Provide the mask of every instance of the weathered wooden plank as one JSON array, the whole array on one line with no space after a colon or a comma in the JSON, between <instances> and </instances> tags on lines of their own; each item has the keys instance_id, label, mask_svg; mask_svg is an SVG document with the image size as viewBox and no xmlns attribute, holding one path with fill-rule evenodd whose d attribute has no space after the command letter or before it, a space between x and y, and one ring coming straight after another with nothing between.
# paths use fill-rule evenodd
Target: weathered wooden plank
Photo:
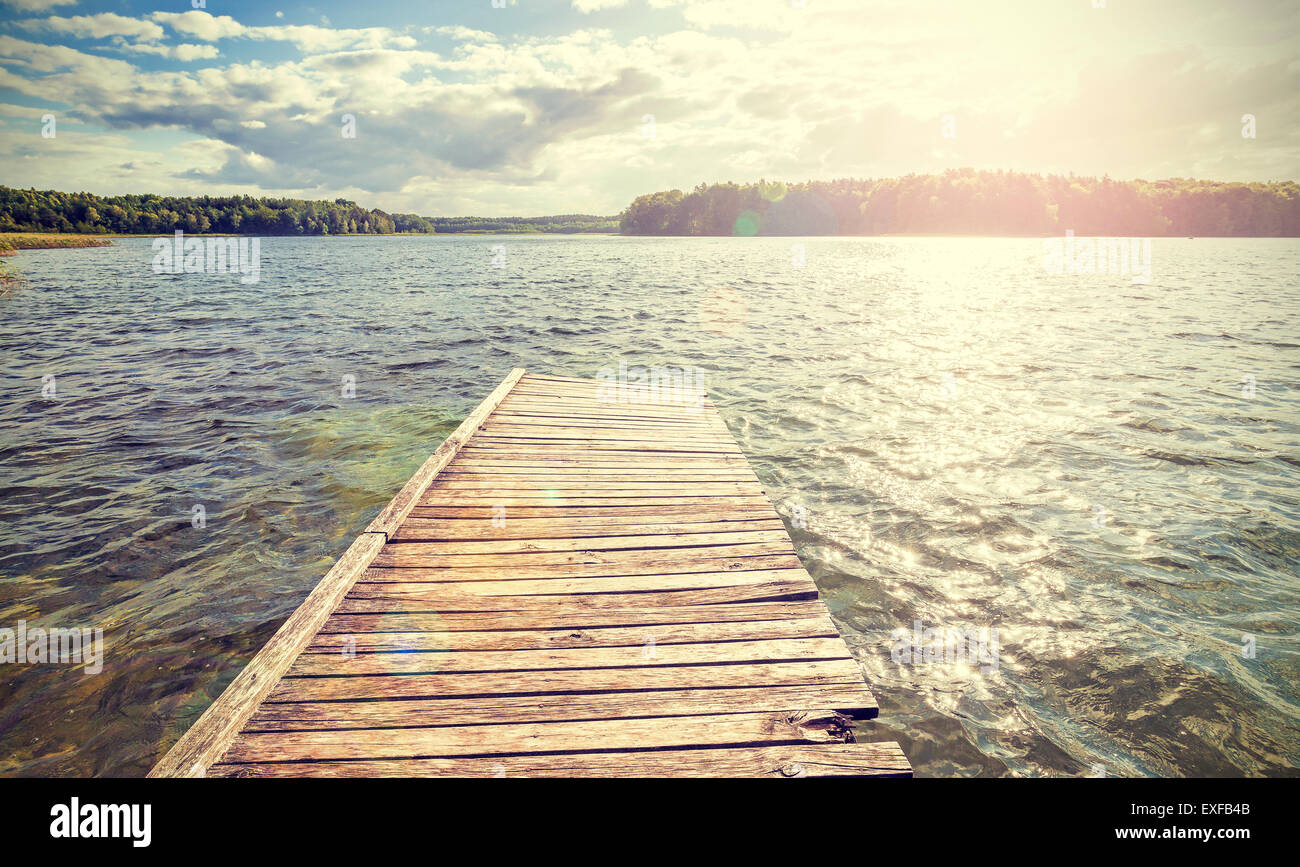
<instances>
[{"instance_id":1,"label":"weathered wooden plank","mask_svg":"<svg viewBox=\"0 0 1300 867\"><path fill-rule=\"evenodd\" d=\"M754 495L762 491L758 484L745 480L665 480L655 481L626 479L613 481L586 478L572 479L532 480L511 482L502 480L466 481L458 478L441 480L427 490L426 495L431 496L447 493L467 493L473 496L491 496L500 495L508 497L528 496L527 492L538 492L565 497L611 492L618 496L690 494L695 496L719 494Z\"/></svg>"},{"instance_id":2,"label":"weathered wooden plank","mask_svg":"<svg viewBox=\"0 0 1300 867\"><path fill-rule=\"evenodd\" d=\"M603 399L593 394L547 393L530 390L524 390L515 395L511 405L518 407L542 407L547 408L566 407L583 411L651 415L666 417L699 418L715 411L714 405L707 400L674 402L664 401L649 401L637 402Z\"/></svg>"},{"instance_id":3,"label":"weathered wooden plank","mask_svg":"<svg viewBox=\"0 0 1300 867\"><path fill-rule=\"evenodd\" d=\"M495 421L487 427L495 433L510 435L524 435L545 431L591 436L613 433L627 435L634 434L657 437L675 437L679 434L701 435L713 438L731 438L730 432L725 426L700 423L684 424L663 420L608 418L586 418L562 422L555 417L534 415L501 416L502 421Z\"/></svg>"},{"instance_id":4,"label":"weathered wooden plank","mask_svg":"<svg viewBox=\"0 0 1300 867\"><path fill-rule=\"evenodd\" d=\"M658 564L671 563L686 559L719 557L723 558L795 553L789 540L780 539L768 542L749 542L730 544L712 544L663 548L649 547L638 550L600 550L593 547L574 551L487 553L410 553L402 549L423 543L391 543L375 559L375 566L436 568L443 567L493 567L509 569L545 565L607 564L632 565L645 572L658 572Z\"/></svg>"},{"instance_id":5,"label":"weathered wooden plank","mask_svg":"<svg viewBox=\"0 0 1300 867\"><path fill-rule=\"evenodd\" d=\"M358 582L357 588L432 585L454 590L459 593L490 597L509 596L540 596L655 592L765 584L782 580L805 582L809 593L816 588L801 568L793 567L783 570L743 570L620 576L594 576L574 578L550 577L542 579L490 578L479 576L467 580L443 583L424 580L404 582L389 580L378 582Z\"/></svg>"},{"instance_id":6,"label":"weathered wooden plank","mask_svg":"<svg viewBox=\"0 0 1300 867\"><path fill-rule=\"evenodd\" d=\"M593 425L616 432L630 426L653 427L661 431L670 431L674 434L704 431L715 433L728 430L715 413L683 414L677 417L648 417L634 414L620 417L616 414L598 410L589 414L581 408L570 406L569 415L546 414L545 410L507 409L492 419L492 426L506 426L522 424L537 425L568 429L585 425Z\"/></svg>"},{"instance_id":7,"label":"weathered wooden plank","mask_svg":"<svg viewBox=\"0 0 1300 867\"><path fill-rule=\"evenodd\" d=\"M672 435L679 433L702 433L710 435L729 435L729 430L721 423L713 420L683 421L585 418L501 413L495 413L484 427L485 431L524 433L543 431L559 431L591 434L597 432L636 432Z\"/></svg>"},{"instance_id":8,"label":"weathered wooden plank","mask_svg":"<svg viewBox=\"0 0 1300 867\"><path fill-rule=\"evenodd\" d=\"M645 454L633 457L614 454L548 455L525 454L518 451L472 451L464 449L452 467L474 471L524 469L531 471L547 471L557 469L585 469L611 471L648 471L677 469L698 471L727 470L741 471L749 469L745 463L724 454L710 456L662 455Z\"/></svg>"},{"instance_id":9,"label":"weathered wooden plank","mask_svg":"<svg viewBox=\"0 0 1300 867\"><path fill-rule=\"evenodd\" d=\"M609 429L652 429L660 432L673 431L684 428L689 431L702 430L719 433L730 430L719 420L709 418L708 414L696 414L687 416L613 411L597 409L579 409L572 406L524 405L507 401L500 408L502 423L558 423Z\"/></svg>"},{"instance_id":10,"label":"weathered wooden plank","mask_svg":"<svg viewBox=\"0 0 1300 867\"><path fill-rule=\"evenodd\" d=\"M739 470L692 471L688 470L644 470L635 468L615 469L586 468L535 472L521 471L517 468L495 469L465 469L445 470L441 475L443 481L454 480L468 482L492 483L501 486L518 487L520 482L533 487L543 487L552 482L632 482L651 481L658 483L709 482L737 482L761 484L757 477Z\"/></svg>"},{"instance_id":11,"label":"weathered wooden plank","mask_svg":"<svg viewBox=\"0 0 1300 867\"><path fill-rule=\"evenodd\" d=\"M635 628L658 625L699 625L803 619L826 614L825 606L818 601L806 600L772 602L644 607L611 611L562 607L554 610L497 612L408 612L397 611L338 612L325 623L320 632L350 632L360 628L349 625L355 617L359 622L374 623L376 629L399 630L427 628L432 619L439 631L508 631L538 629L575 631L616 627Z\"/></svg>"},{"instance_id":12,"label":"weathered wooden plank","mask_svg":"<svg viewBox=\"0 0 1300 867\"><path fill-rule=\"evenodd\" d=\"M852 740L850 719L833 711L816 709L801 711L621 719L617 720L510 723L488 726L443 726L365 730L364 735L348 730L245 732L238 736L222 760L233 763L277 761L308 754L316 761L360 759L442 757L605 750L635 750L709 746L762 746L796 743L843 743Z\"/></svg>"},{"instance_id":13,"label":"weathered wooden plank","mask_svg":"<svg viewBox=\"0 0 1300 867\"><path fill-rule=\"evenodd\" d=\"M815 597L815 585L802 569L788 569L762 582L693 587L689 590L658 589L645 591L624 591L582 594L572 593L484 596L467 588L480 582L367 582L354 584L337 610L352 612L363 610L352 606L369 602L373 605L387 604L419 607L413 610L464 611L522 611L537 608L557 610L563 607L597 609L635 608L656 605L697 605Z\"/></svg>"},{"instance_id":14,"label":"weathered wooden plank","mask_svg":"<svg viewBox=\"0 0 1300 867\"><path fill-rule=\"evenodd\" d=\"M799 778L804 777L852 777L911 778L911 767L897 742L838 744L796 744L760 747L667 750L578 754L502 756L493 760L446 758L247 764L224 764L213 767L211 776L285 776L396 777L419 776L479 777L703 777Z\"/></svg>"},{"instance_id":15,"label":"weathered wooden plank","mask_svg":"<svg viewBox=\"0 0 1300 867\"><path fill-rule=\"evenodd\" d=\"M573 377L547 373L530 372L525 374L531 382L548 383L566 383L586 385L593 383L599 383L601 380L597 378L585 377Z\"/></svg>"},{"instance_id":16,"label":"weathered wooden plank","mask_svg":"<svg viewBox=\"0 0 1300 867\"><path fill-rule=\"evenodd\" d=\"M724 520L672 523L641 524L615 518L599 519L586 524L558 520L521 519L496 527L486 520L442 519L411 519L393 536L394 550L401 550L398 543L451 544L458 540L462 542L511 542L526 543L533 540L555 539L555 535L566 534L573 540L634 536L669 537L695 534L706 535L746 532L769 532L783 528L781 521L768 517L755 517L749 520Z\"/></svg>"},{"instance_id":17,"label":"weathered wooden plank","mask_svg":"<svg viewBox=\"0 0 1300 867\"><path fill-rule=\"evenodd\" d=\"M379 727L492 724L515 721L545 722L567 720L594 720L633 717L681 716L738 712L787 712L808 707L826 707L856 719L869 719L876 713L875 700L864 687L793 685L648 692L622 692L544 696L485 696L427 699L362 701L264 703L246 725L245 731L348 729Z\"/></svg>"},{"instance_id":18,"label":"weathered wooden plank","mask_svg":"<svg viewBox=\"0 0 1300 867\"><path fill-rule=\"evenodd\" d=\"M481 432L482 442L497 442L545 445L589 445L595 443L620 447L626 444L645 443L658 446L678 448L688 446L700 450L713 450L736 454L733 438L726 432L684 431L679 429L628 429L616 428L594 429L564 429L536 426L517 428L485 424Z\"/></svg>"},{"instance_id":19,"label":"weathered wooden plank","mask_svg":"<svg viewBox=\"0 0 1300 867\"><path fill-rule=\"evenodd\" d=\"M615 440L599 438L559 440L523 439L487 436L474 440L471 448L474 453L501 451L509 454L564 455L585 456L612 453L636 456L646 453L678 454L704 456L735 454L734 450L725 444L696 441L675 442L649 439L639 440Z\"/></svg>"},{"instance_id":20,"label":"weathered wooden plank","mask_svg":"<svg viewBox=\"0 0 1300 867\"><path fill-rule=\"evenodd\" d=\"M681 534L782 530L782 522L769 516L748 519L681 522L645 522L635 519L599 516L582 519L552 519L522 518L511 521L503 519L500 527L483 520L409 518L391 538L396 542L449 542L453 540L528 540L553 538L557 535L572 539L635 535L639 536L656 535L669 536Z\"/></svg>"},{"instance_id":21,"label":"weathered wooden plank","mask_svg":"<svg viewBox=\"0 0 1300 867\"><path fill-rule=\"evenodd\" d=\"M445 517L481 519L490 521L495 518L509 522L517 518L544 518L548 519L603 516L620 517L641 516L656 517L709 515L724 519L728 516L777 515L769 502L714 507L675 503L668 503L660 505L638 504L563 507L549 506L526 507L520 506L507 510L504 514L493 506L458 506L454 505L418 506L412 512L412 517L433 518Z\"/></svg>"},{"instance_id":22,"label":"weathered wooden plank","mask_svg":"<svg viewBox=\"0 0 1300 867\"><path fill-rule=\"evenodd\" d=\"M515 428L485 426L482 442L475 441L475 448L482 448L485 443L501 443L517 445L522 448L586 446L590 441L599 441L602 445L617 450L628 450L641 443L664 447L677 451L699 451L733 458L739 453L732 450L733 439L728 431L701 431L693 433L679 430L679 426L673 425L662 428L643 427L631 428L588 427L563 429L551 427L532 426Z\"/></svg>"},{"instance_id":23,"label":"weathered wooden plank","mask_svg":"<svg viewBox=\"0 0 1300 867\"><path fill-rule=\"evenodd\" d=\"M515 454L505 451L480 448L472 442L458 454L457 462L501 464L518 463L528 466L565 465L632 466L658 468L718 466L731 467L749 467L747 462L740 453L722 452L711 452L698 454L680 453L661 455L648 452L621 454L614 452L580 452L568 455L551 452L531 454L526 453L534 450L515 449Z\"/></svg>"},{"instance_id":24,"label":"weathered wooden plank","mask_svg":"<svg viewBox=\"0 0 1300 867\"><path fill-rule=\"evenodd\" d=\"M445 584L429 583L356 585L336 610L345 613L372 613L388 611L485 612L557 612L562 608L612 611L658 606L702 605L785 600L795 601L818 598L815 586L804 572L798 579L716 587L613 593L510 596L483 596L467 593L455 593Z\"/></svg>"},{"instance_id":25,"label":"weathered wooden plank","mask_svg":"<svg viewBox=\"0 0 1300 867\"><path fill-rule=\"evenodd\" d=\"M544 382L526 376L521 383L521 393L591 399L604 403L625 402L634 404L649 403L654 405L691 406L707 400L707 394L701 389L686 387L678 382L675 388L670 388L668 383L654 384L618 384L589 380L585 382Z\"/></svg>"},{"instance_id":26,"label":"weathered wooden plank","mask_svg":"<svg viewBox=\"0 0 1300 867\"><path fill-rule=\"evenodd\" d=\"M267 697L267 702L360 700L483 695L536 695L560 693L584 694L616 691L641 692L671 689L706 689L776 685L850 685L863 689L863 679L857 664L848 659L665 667L643 666L634 667L536 671L523 678L517 672L435 673L396 675L367 675L328 677L283 677Z\"/></svg>"},{"instance_id":27,"label":"weathered wooden plank","mask_svg":"<svg viewBox=\"0 0 1300 867\"><path fill-rule=\"evenodd\" d=\"M780 620L675 624L651 624L634 627L523 629L492 631L447 631L437 615L411 615L404 624L393 623L388 615L335 615L315 637L304 653L328 653L408 650L517 650L547 648L569 648L662 645L711 641L752 640L810 637L837 637L838 633L828 615Z\"/></svg>"},{"instance_id":28,"label":"weathered wooden plank","mask_svg":"<svg viewBox=\"0 0 1300 867\"><path fill-rule=\"evenodd\" d=\"M842 639L802 637L796 639L687 643L660 646L649 642L636 646L466 651L410 650L391 652L301 653L288 671L289 676L407 675L412 674L491 671L498 672L528 672L542 670L646 667L807 660L850 659Z\"/></svg>"},{"instance_id":29,"label":"weathered wooden plank","mask_svg":"<svg viewBox=\"0 0 1300 867\"><path fill-rule=\"evenodd\" d=\"M435 508L451 506L490 508L499 506L509 509L513 507L549 507L553 508L631 506L644 506L657 502L667 505L740 506L770 507L769 501L763 495L747 496L725 495L689 496L665 493L630 497L610 496L582 496L550 497L539 492L537 496L493 496L485 492L456 493L443 491L427 493L420 503L422 507Z\"/></svg>"},{"instance_id":30,"label":"weathered wooden plank","mask_svg":"<svg viewBox=\"0 0 1300 867\"><path fill-rule=\"evenodd\" d=\"M650 550L662 548L676 549L757 543L778 543L783 550L794 550L782 528L767 528L758 530L734 529L716 531L691 531L673 534L650 534L587 536L574 538L547 538L434 541L405 541L392 547L394 554L434 556L542 553L546 552Z\"/></svg>"},{"instance_id":31,"label":"weathered wooden plank","mask_svg":"<svg viewBox=\"0 0 1300 867\"><path fill-rule=\"evenodd\" d=\"M399 583L500 580L539 580L553 578L614 577L678 574L704 572L731 572L802 568L798 558L791 552L750 556L718 556L684 557L674 560L655 559L638 561L628 558L607 558L602 562L530 565L512 568L506 573L498 566L447 566L410 564L392 566L377 559L360 579L367 583Z\"/></svg>"},{"instance_id":32,"label":"weathered wooden plank","mask_svg":"<svg viewBox=\"0 0 1300 867\"><path fill-rule=\"evenodd\" d=\"M731 581L700 581L704 585L684 590L663 589L590 593L558 593L484 596L472 587L494 579L457 582L418 580L356 583L337 609L342 612L395 610L383 607L383 601L406 610L471 611L522 611L537 608L557 610L562 607L604 609L713 604L784 600L799 600L815 596L815 586L804 570L791 568L770 576L759 582ZM692 575L713 573L687 573Z\"/></svg>"},{"instance_id":33,"label":"weathered wooden plank","mask_svg":"<svg viewBox=\"0 0 1300 867\"><path fill-rule=\"evenodd\" d=\"M475 441L475 448L497 445L530 449L541 448L640 450L663 451L692 451L734 454L734 442L729 436L718 434L700 434L688 435L678 432L666 437L660 431L579 431L511 432L485 429Z\"/></svg>"},{"instance_id":34,"label":"weathered wooden plank","mask_svg":"<svg viewBox=\"0 0 1300 867\"><path fill-rule=\"evenodd\" d=\"M664 422L660 423L638 422L617 423L589 421L585 424L540 420L522 421L513 419L508 421L503 417L494 416L481 426L484 436L518 438L628 438L665 437L678 440L683 438L717 440L732 444L734 440L727 429L713 424Z\"/></svg>"},{"instance_id":35,"label":"weathered wooden plank","mask_svg":"<svg viewBox=\"0 0 1300 867\"><path fill-rule=\"evenodd\" d=\"M502 407L512 412L552 413L575 412L584 417L602 417L647 418L688 421L705 418L716 409L710 404L669 404L602 402L590 399L571 400L567 396L535 394L515 394Z\"/></svg>"},{"instance_id":36,"label":"weathered wooden plank","mask_svg":"<svg viewBox=\"0 0 1300 867\"><path fill-rule=\"evenodd\" d=\"M539 461L504 460L484 461L463 458L454 462L440 475L448 477L485 477L490 480L500 476L529 478L544 477L581 478L598 477L667 479L688 478L724 478L737 475L747 481L758 478L750 468L740 463L724 461L709 464L668 462L658 465L639 462L616 465L586 465L580 462L558 463Z\"/></svg>"},{"instance_id":37,"label":"weathered wooden plank","mask_svg":"<svg viewBox=\"0 0 1300 867\"><path fill-rule=\"evenodd\" d=\"M610 407L685 413L698 413L714 406L707 398L686 396L681 399L655 399L648 395L643 399L621 399L615 394L602 394L594 389L557 389L553 390L539 389L526 382L521 384L516 397L519 401L558 401L585 406Z\"/></svg>"}]
</instances>

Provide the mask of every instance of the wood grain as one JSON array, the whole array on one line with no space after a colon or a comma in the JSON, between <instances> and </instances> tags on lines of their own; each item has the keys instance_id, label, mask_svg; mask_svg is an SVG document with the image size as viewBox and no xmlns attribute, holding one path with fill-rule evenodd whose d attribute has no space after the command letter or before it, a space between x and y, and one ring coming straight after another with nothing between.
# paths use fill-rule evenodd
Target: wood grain
<instances>
[{"instance_id":1,"label":"wood grain","mask_svg":"<svg viewBox=\"0 0 1300 867\"><path fill-rule=\"evenodd\" d=\"M493 760L444 758L218 765L213 768L213 776L253 777L272 776L408 777L412 776L511 777L736 777L769 778L834 777L911 778L911 767L896 742L859 744L797 744L763 747L546 755L503 756Z\"/></svg>"}]
</instances>

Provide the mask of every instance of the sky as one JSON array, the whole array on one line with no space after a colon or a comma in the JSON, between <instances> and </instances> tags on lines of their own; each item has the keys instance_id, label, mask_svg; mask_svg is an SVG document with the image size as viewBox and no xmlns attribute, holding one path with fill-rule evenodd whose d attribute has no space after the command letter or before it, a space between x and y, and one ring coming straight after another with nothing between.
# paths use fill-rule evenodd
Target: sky
<instances>
[{"instance_id":1,"label":"sky","mask_svg":"<svg viewBox=\"0 0 1300 867\"><path fill-rule=\"evenodd\" d=\"M1134 178L1189 177L1233 181L1300 180L1300 4L1292 0L695 0L371 0L306 4L233 0L0 0L0 185L98 193L237 194L352 199L367 207L428 216L617 213L639 194L708 182L886 177L963 167Z\"/></svg>"}]
</instances>

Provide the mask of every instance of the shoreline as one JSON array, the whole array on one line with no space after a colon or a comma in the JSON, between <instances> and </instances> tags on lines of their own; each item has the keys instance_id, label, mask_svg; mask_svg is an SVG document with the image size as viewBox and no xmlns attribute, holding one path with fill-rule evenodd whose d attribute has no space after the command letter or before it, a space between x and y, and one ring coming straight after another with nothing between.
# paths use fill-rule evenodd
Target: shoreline
<instances>
[{"instance_id":1,"label":"shoreline","mask_svg":"<svg viewBox=\"0 0 1300 867\"><path fill-rule=\"evenodd\" d=\"M44 249L85 248L107 246L111 245L112 241L96 235L53 233L32 233L12 232L10 233L0 233L0 256L12 256L23 250Z\"/></svg>"},{"instance_id":2,"label":"shoreline","mask_svg":"<svg viewBox=\"0 0 1300 867\"><path fill-rule=\"evenodd\" d=\"M423 237L430 238L536 236L559 237L602 237L674 239L707 238L828 239L832 238L873 239L970 239L993 240L1002 239L1023 240L1060 238L1064 235L1042 234L1009 235L1005 234L917 233L846 234L828 235L715 235L588 232L466 231L467 232L428 233L412 232L325 234L320 235L219 233L184 233L191 238L226 237L353 239ZM8 257L25 250L44 249L72 249L111 246L116 239L174 237L174 232L127 234L108 233L91 235L81 234L9 232L0 234L0 257ZM1188 240L1210 239L1241 240L1294 239L1299 236L1257 235L1200 235L1196 236L1164 235L1145 236L1125 235L1106 236L1077 235L1081 238L1113 237Z\"/></svg>"}]
</instances>

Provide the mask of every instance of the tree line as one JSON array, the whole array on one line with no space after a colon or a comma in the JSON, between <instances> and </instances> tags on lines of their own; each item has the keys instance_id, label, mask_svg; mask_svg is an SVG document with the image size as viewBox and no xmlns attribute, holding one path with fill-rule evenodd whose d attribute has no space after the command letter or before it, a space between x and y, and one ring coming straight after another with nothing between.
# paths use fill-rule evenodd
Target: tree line
<instances>
[{"instance_id":1,"label":"tree line","mask_svg":"<svg viewBox=\"0 0 1300 867\"><path fill-rule=\"evenodd\" d=\"M638 196L620 217L620 232L635 235L859 235L902 234L1051 235L1066 233L1101 236L1300 236L1300 187L1295 182L1227 183L1187 179L1117 181L1113 179L962 169L888 179L817 181L789 184L776 182L701 184L689 193L673 190Z\"/></svg>"},{"instance_id":2,"label":"tree line","mask_svg":"<svg viewBox=\"0 0 1300 867\"><path fill-rule=\"evenodd\" d=\"M437 233L500 233L533 232L571 234L586 232L613 233L619 230L618 217L579 214L523 218L519 217L494 218L464 217L428 218Z\"/></svg>"},{"instance_id":3,"label":"tree line","mask_svg":"<svg viewBox=\"0 0 1300 867\"><path fill-rule=\"evenodd\" d=\"M0 186L0 232L47 232L93 234L169 234L179 229L189 234L312 235L467 232L549 232L618 231L617 217L574 215L528 218L428 218L413 214L391 214L341 198L331 201L241 196L180 197L139 194L103 197L88 193L65 193L51 190L19 189Z\"/></svg>"},{"instance_id":4,"label":"tree line","mask_svg":"<svg viewBox=\"0 0 1300 867\"><path fill-rule=\"evenodd\" d=\"M619 217L573 214L527 218L437 217L389 213L340 198L332 201L242 196L179 197L139 194L106 197L0 186L0 231L99 234L168 234L178 229L190 234L326 235L343 234L515 232L569 233L618 231L633 235L861 235L900 234L1055 235L1071 230L1078 235L1123 236L1300 236L1300 187L1295 182L1229 183L1185 179L1117 181L1113 179L962 169L887 179L701 184L688 194L676 189L639 196Z\"/></svg>"},{"instance_id":5,"label":"tree line","mask_svg":"<svg viewBox=\"0 0 1300 867\"><path fill-rule=\"evenodd\" d=\"M104 197L91 194L0 187L0 232L26 231L95 234L155 234L172 232L282 235L367 234L422 230L415 215L391 215L379 210L368 210L349 200L313 201L284 198L254 198L250 196L215 196L181 197L138 194Z\"/></svg>"}]
</instances>

